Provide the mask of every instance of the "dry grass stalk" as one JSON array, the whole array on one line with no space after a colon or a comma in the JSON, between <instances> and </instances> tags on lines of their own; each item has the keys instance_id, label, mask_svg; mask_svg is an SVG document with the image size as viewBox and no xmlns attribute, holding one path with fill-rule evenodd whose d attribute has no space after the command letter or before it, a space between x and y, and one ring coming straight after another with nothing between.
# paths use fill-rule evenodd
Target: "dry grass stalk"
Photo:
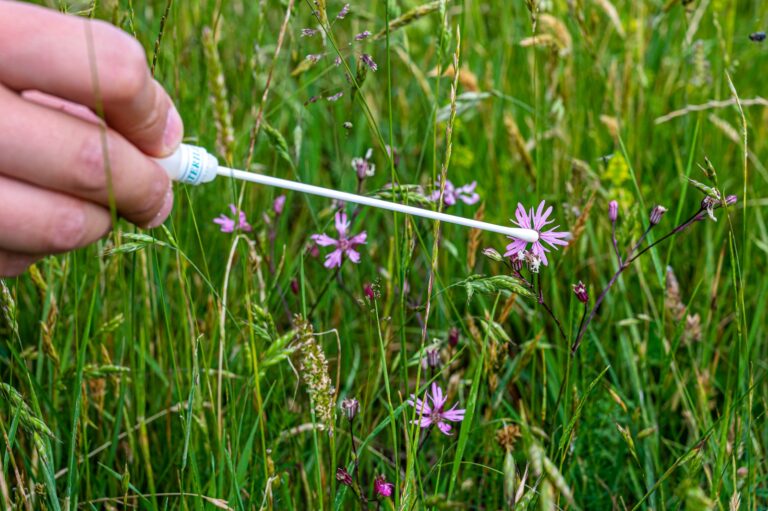
<instances>
[{"instance_id":1,"label":"dry grass stalk","mask_svg":"<svg viewBox=\"0 0 768 511\"><path fill-rule=\"evenodd\" d=\"M557 45L560 50L560 55L564 56L571 52L573 44L572 38L567 28L563 22L554 16L547 14L542 14L539 18L539 22L541 25L541 30L546 31L552 34L557 42Z\"/></svg>"},{"instance_id":2,"label":"dry grass stalk","mask_svg":"<svg viewBox=\"0 0 768 511\"><path fill-rule=\"evenodd\" d=\"M459 78L459 83L462 88L470 92L477 92L480 90L477 76L465 67L460 69ZM443 77L453 79L455 76L455 68L451 63L442 74ZM428 74L429 77L436 77L438 72L437 68L433 68Z\"/></svg>"},{"instance_id":3,"label":"dry grass stalk","mask_svg":"<svg viewBox=\"0 0 768 511\"><path fill-rule=\"evenodd\" d=\"M216 144L217 152L228 161L232 161L234 150L234 133L226 83L214 33L208 26L203 29L202 39L204 54L207 70L208 83L211 94L211 100L213 107L213 115L217 133Z\"/></svg>"},{"instance_id":4,"label":"dry grass stalk","mask_svg":"<svg viewBox=\"0 0 768 511\"><path fill-rule=\"evenodd\" d=\"M389 30L390 34L395 31L416 21L421 18L438 10L442 1L443 0L435 0L435 1L419 6L407 12L401 16L390 21L389 26ZM373 36L374 40L385 37L388 29L385 27Z\"/></svg>"},{"instance_id":5,"label":"dry grass stalk","mask_svg":"<svg viewBox=\"0 0 768 511\"><path fill-rule=\"evenodd\" d=\"M676 110L655 119L654 123L658 125L669 121L675 118L683 116L693 112L703 111L711 109L716 109L727 108L738 104L734 97L726 100L713 100L702 104L692 105L686 105L683 109ZM747 106L757 106L768 107L768 100L758 96L758 97L747 99L742 99L740 103L742 107Z\"/></svg>"},{"instance_id":6,"label":"dry grass stalk","mask_svg":"<svg viewBox=\"0 0 768 511\"><path fill-rule=\"evenodd\" d=\"M470 270L476 266L477 254L482 236L482 230L478 229L471 229L468 238L467 258L468 262L468 267ZM480 221L484 219L485 204L483 201L474 216L474 219Z\"/></svg>"},{"instance_id":7,"label":"dry grass stalk","mask_svg":"<svg viewBox=\"0 0 768 511\"><path fill-rule=\"evenodd\" d=\"M516 303L517 295L518 294L512 293L505 301L502 307L501 311L499 315L498 322L501 324L505 323L513 309Z\"/></svg>"},{"instance_id":8,"label":"dry grass stalk","mask_svg":"<svg viewBox=\"0 0 768 511\"><path fill-rule=\"evenodd\" d=\"M585 230L587 222L595 201L595 192L593 192L576 221L571 231L571 238L564 250L564 254L568 252L578 241Z\"/></svg>"},{"instance_id":9,"label":"dry grass stalk","mask_svg":"<svg viewBox=\"0 0 768 511\"><path fill-rule=\"evenodd\" d=\"M521 160L528 175L532 180L535 179L536 172L533 159L529 151L526 146L526 142L521 133L519 127L514 118L511 114L507 113L504 116L504 125L506 129L510 145L516 149L518 155Z\"/></svg>"},{"instance_id":10,"label":"dry grass stalk","mask_svg":"<svg viewBox=\"0 0 768 511\"><path fill-rule=\"evenodd\" d=\"M625 38L626 34L624 30L617 10L613 4L608 0L594 0L597 5L602 9L611 22L620 37Z\"/></svg>"}]
</instances>

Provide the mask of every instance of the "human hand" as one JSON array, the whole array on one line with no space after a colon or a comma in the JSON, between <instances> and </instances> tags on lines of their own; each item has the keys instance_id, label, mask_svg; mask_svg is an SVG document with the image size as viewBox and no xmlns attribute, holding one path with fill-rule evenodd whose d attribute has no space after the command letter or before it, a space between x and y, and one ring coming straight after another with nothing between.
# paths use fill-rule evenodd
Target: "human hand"
<instances>
[{"instance_id":1,"label":"human hand","mask_svg":"<svg viewBox=\"0 0 768 511\"><path fill-rule=\"evenodd\" d=\"M110 195L120 216L144 228L161 225L170 212L174 201L171 184L165 172L150 158L170 155L182 140L183 123L168 94L150 75L143 48L134 38L108 23L65 15L32 5L0 0L0 277L16 276L41 257L83 247L106 235L111 228ZM104 122L92 112L103 111Z\"/></svg>"}]
</instances>

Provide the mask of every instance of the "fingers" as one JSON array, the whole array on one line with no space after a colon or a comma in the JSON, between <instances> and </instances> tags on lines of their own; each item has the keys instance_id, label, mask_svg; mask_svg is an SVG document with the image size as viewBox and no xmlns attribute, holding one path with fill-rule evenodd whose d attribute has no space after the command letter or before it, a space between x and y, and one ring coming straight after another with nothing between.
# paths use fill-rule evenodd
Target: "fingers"
<instances>
[{"instance_id":1,"label":"fingers","mask_svg":"<svg viewBox=\"0 0 768 511\"><path fill-rule=\"evenodd\" d=\"M103 22L59 14L50 10L26 4L0 1L0 82L17 91L34 89L84 105L94 110L101 103L107 123L145 153L154 156L165 156L171 153L180 142L183 134L183 124L167 93L151 76L147 65L145 53L139 42L114 26ZM98 77L98 96L94 84L94 74Z\"/></svg>"},{"instance_id":2,"label":"fingers","mask_svg":"<svg viewBox=\"0 0 768 511\"><path fill-rule=\"evenodd\" d=\"M0 86L0 133L4 134L0 139L0 174L28 183L107 206L110 202L111 189L117 209L122 216L140 226L156 227L168 216L174 202L168 177L161 167L114 131L23 99L16 94Z\"/></svg>"},{"instance_id":3,"label":"fingers","mask_svg":"<svg viewBox=\"0 0 768 511\"><path fill-rule=\"evenodd\" d=\"M15 277L22 274L28 267L39 259L39 257L0 250L0 278Z\"/></svg>"},{"instance_id":4,"label":"fingers","mask_svg":"<svg viewBox=\"0 0 768 511\"><path fill-rule=\"evenodd\" d=\"M2 266L4 272L10 273L26 267L38 255L63 252L83 247L103 237L111 228L111 219L108 210L95 204L52 191L46 190L9 178L0 176L0 245L3 255ZM25 255L33 259L24 259Z\"/></svg>"}]
</instances>

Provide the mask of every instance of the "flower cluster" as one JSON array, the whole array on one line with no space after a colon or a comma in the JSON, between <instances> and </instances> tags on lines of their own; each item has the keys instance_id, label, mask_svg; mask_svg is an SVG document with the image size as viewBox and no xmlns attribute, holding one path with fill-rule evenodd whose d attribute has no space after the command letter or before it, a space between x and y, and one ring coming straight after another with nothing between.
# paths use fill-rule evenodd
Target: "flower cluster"
<instances>
[{"instance_id":1,"label":"flower cluster","mask_svg":"<svg viewBox=\"0 0 768 511\"><path fill-rule=\"evenodd\" d=\"M577 335L571 347L571 352L576 352L580 345L588 326L591 322L607 294L623 272L636 260L651 249L665 240L682 232L695 223L709 218L717 222L714 212L717 208L725 207L735 204L738 199L736 195L729 195L724 198L720 191L713 188L699 186L705 189L706 196L702 200L698 210L690 217L661 237L641 248L651 230L660 224L667 209L661 205L657 205L652 208L648 217L648 226L639 238L623 256L617 242L616 235L616 226L618 218L618 205L616 201L611 201L608 206L608 217L611 224L611 234L613 249L619 265L613 276L597 298L588 314L587 309L588 296L585 285L581 282L575 285L573 290L578 300L584 303L584 313L580 322ZM695 324L696 320L692 318L691 323ZM696 330L694 325L691 330Z\"/></svg>"},{"instance_id":2,"label":"flower cluster","mask_svg":"<svg viewBox=\"0 0 768 511\"><path fill-rule=\"evenodd\" d=\"M373 72L377 71L378 65L369 53L359 52L357 57L360 63ZM365 30L353 36L354 43L362 43L366 41L371 37L372 32ZM300 37L305 38L311 38L318 34L320 30L313 28L302 28L300 31ZM313 54L311 53L304 58L311 64L317 64L326 54L320 53ZM336 21L344 20L350 11L350 4L346 3L336 16ZM344 93L339 92L325 98L327 101L334 102L340 99ZM341 55L336 55L333 62L334 66L340 66L343 61ZM322 28L324 16L318 16L319 12L315 11ZM320 97L315 97L306 103L314 103ZM348 80L352 80L347 75Z\"/></svg>"},{"instance_id":3,"label":"flower cluster","mask_svg":"<svg viewBox=\"0 0 768 511\"><path fill-rule=\"evenodd\" d=\"M466 185L457 188L450 180L446 180L445 184L445 188L443 192L443 203L446 207L455 205L459 200L469 205L476 204L480 199L479 194L475 191L477 184L475 181ZM439 201L441 193L441 180L434 183L434 190L428 199L434 202Z\"/></svg>"}]
</instances>

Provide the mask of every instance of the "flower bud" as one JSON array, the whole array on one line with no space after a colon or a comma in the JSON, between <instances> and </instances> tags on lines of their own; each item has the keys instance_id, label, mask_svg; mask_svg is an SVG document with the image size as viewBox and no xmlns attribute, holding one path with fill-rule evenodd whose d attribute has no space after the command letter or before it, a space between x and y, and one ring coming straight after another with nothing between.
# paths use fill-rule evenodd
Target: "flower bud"
<instances>
[{"instance_id":1,"label":"flower bud","mask_svg":"<svg viewBox=\"0 0 768 511\"><path fill-rule=\"evenodd\" d=\"M573 291L577 298L581 303L587 303L589 299L588 293L586 287L582 281L577 282L579 283L573 285Z\"/></svg>"},{"instance_id":2,"label":"flower bud","mask_svg":"<svg viewBox=\"0 0 768 511\"><path fill-rule=\"evenodd\" d=\"M652 210L650 214L649 220L652 225L656 225L660 222L662 217L667 210L668 209L660 205L656 205Z\"/></svg>"},{"instance_id":3,"label":"flower bud","mask_svg":"<svg viewBox=\"0 0 768 511\"><path fill-rule=\"evenodd\" d=\"M490 248L487 248L483 249L482 253L487 257L495 261L500 262L503 260L503 256L496 250L493 248L488 247Z\"/></svg>"},{"instance_id":4,"label":"flower bud","mask_svg":"<svg viewBox=\"0 0 768 511\"><path fill-rule=\"evenodd\" d=\"M452 327L449 332L448 341L448 342L451 347L455 347L458 345L460 334L459 329L455 327Z\"/></svg>"},{"instance_id":5,"label":"flower bud","mask_svg":"<svg viewBox=\"0 0 768 511\"><path fill-rule=\"evenodd\" d=\"M729 206L735 204L738 200L738 196L736 195L729 195L726 197L725 204Z\"/></svg>"},{"instance_id":6,"label":"flower bud","mask_svg":"<svg viewBox=\"0 0 768 511\"><path fill-rule=\"evenodd\" d=\"M280 195L274 200L273 205L273 209L274 213L278 216L282 214L284 207L286 199L286 195Z\"/></svg>"},{"instance_id":7,"label":"flower bud","mask_svg":"<svg viewBox=\"0 0 768 511\"><path fill-rule=\"evenodd\" d=\"M353 482L351 476L347 470L342 467L338 467L336 473L336 479L342 484L347 486L351 486Z\"/></svg>"},{"instance_id":8,"label":"flower bud","mask_svg":"<svg viewBox=\"0 0 768 511\"><path fill-rule=\"evenodd\" d=\"M360 407L359 402L354 398L343 399L340 405L340 407L346 416L350 421L353 420L359 411Z\"/></svg>"},{"instance_id":9,"label":"flower bud","mask_svg":"<svg viewBox=\"0 0 768 511\"><path fill-rule=\"evenodd\" d=\"M613 200L609 202L608 213L609 220L612 222L616 222L618 217L618 202L615 200Z\"/></svg>"},{"instance_id":10,"label":"flower bud","mask_svg":"<svg viewBox=\"0 0 768 511\"><path fill-rule=\"evenodd\" d=\"M440 358L440 354L439 349L435 348L426 350L426 362L428 367L435 368L439 367L441 361Z\"/></svg>"},{"instance_id":11,"label":"flower bud","mask_svg":"<svg viewBox=\"0 0 768 511\"><path fill-rule=\"evenodd\" d=\"M368 300L372 302L373 301L375 300L375 292L371 284L370 283L366 283L364 287L364 294Z\"/></svg>"}]
</instances>

